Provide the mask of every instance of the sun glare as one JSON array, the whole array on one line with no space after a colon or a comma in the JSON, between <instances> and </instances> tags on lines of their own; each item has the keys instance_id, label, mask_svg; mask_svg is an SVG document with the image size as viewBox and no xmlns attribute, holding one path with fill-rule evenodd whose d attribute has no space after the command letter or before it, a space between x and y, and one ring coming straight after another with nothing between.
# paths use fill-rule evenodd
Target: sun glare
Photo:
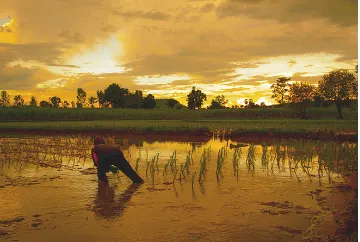
<instances>
[{"instance_id":1,"label":"sun glare","mask_svg":"<svg viewBox=\"0 0 360 242\"><path fill-rule=\"evenodd\" d=\"M74 69L74 73L90 73L94 74L111 73L121 73L127 70L119 64L115 58L123 53L123 47L121 43L117 40L115 36L112 36L110 39L99 44L93 49L79 55L75 56L71 59L69 64L78 66L79 68Z\"/></svg>"}]
</instances>

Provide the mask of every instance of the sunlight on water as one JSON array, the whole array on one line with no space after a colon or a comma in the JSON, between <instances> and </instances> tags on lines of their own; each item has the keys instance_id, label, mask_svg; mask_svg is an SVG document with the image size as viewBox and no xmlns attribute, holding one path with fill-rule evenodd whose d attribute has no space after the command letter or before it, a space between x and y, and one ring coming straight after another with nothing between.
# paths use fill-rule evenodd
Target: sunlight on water
<instances>
[{"instance_id":1,"label":"sunlight on water","mask_svg":"<svg viewBox=\"0 0 360 242\"><path fill-rule=\"evenodd\" d=\"M314 218L323 212L320 201L326 200L331 187L343 180L343 175L353 172L357 169L357 144L292 140L268 140L264 142L243 141L237 142L189 137L189 141L150 137L145 140L130 138L105 137L106 141L121 148L132 167L147 181L140 186L132 184L129 179L120 172L116 175L109 173L109 185L98 183L95 169L90 156L92 137L65 136L54 138L46 137L0 138L0 197L0 206L4 208L0 216L0 230L6 238L40 240L45 236L52 241L75 240L99 241L105 236L112 240L139 241L180 241L206 241L210 240L221 241L300 241L306 234Z\"/></svg>"}]
</instances>

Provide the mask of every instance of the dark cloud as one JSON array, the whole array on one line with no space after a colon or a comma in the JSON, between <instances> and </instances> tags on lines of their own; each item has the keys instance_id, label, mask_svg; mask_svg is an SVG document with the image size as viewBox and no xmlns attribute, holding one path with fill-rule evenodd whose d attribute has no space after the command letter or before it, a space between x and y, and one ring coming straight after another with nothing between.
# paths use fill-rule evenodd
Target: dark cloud
<instances>
[{"instance_id":1,"label":"dark cloud","mask_svg":"<svg viewBox=\"0 0 360 242\"><path fill-rule=\"evenodd\" d=\"M59 37L64 38L66 41L71 42L76 42L76 43L80 42L84 42L85 40L84 36L83 36L79 33L73 33L69 30L64 30L59 33Z\"/></svg>"},{"instance_id":2,"label":"dark cloud","mask_svg":"<svg viewBox=\"0 0 360 242\"><path fill-rule=\"evenodd\" d=\"M170 85L179 86L187 85L191 85L193 84L193 80L174 80L176 81L172 81L170 84Z\"/></svg>"},{"instance_id":3,"label":"dark cloud","mask_svg":"<svg viewBox=\"0 0 360 242\"><path fill-rule=\"evenodd\" d=\"M231 69L235 67L235 64L226 63L219 60L209 58L205 58L200 56L196 57L191 57L173 54L171 55L149 54L151 55L144 56L142 59L128 63L122 66L128 68L132 68L133 70L128 72L129 75L167 75L177 73L190 73L188 74L197 73L210 72L215 70L224 69Z\"/></svg>"},{"instance_id":4,"label":"dark cloud","mask_svg":"<svg viewBox=\"0 0 360 242\"><path fill-rule=\"evenodd\" d=\"M138 10L136 11L126 10L124 11L117 10L113 11L113 14L127 18L140 18L144 19L157 20L161 21L168 20L170 19L170 15L166 13L159 11L154 10L147 12L142 11Z\"/></svg>"},{"instance_id":5,"label":"dark cloud","mask_svg":"<svg viewBox=\"0 0 360 242\"><path fill-rule=\"evenodd\" d=\"M47 64L47 66L60 67L76 68L80 68L80 66L74 65L60 64Z\"/></svg>"},{"instance_id":6,"label":"dark cloud","mask_svg":"<svg viewBox=\"0 0 360 242\"><path fill-rule=\"evenodd\" d=\"M208 3L204 5L198 10L201 12L209 12L215 9L215 4L213 3Z\"/></svg>"},{"instance_id":7,"label":"dark cloud","mask_svg":"<svg viewBox=\"0 0 360 242\"><path fill-rule=\"evenodd\" d=\"M42 68L27 68L20 65L14 65L16 66L6 67L0 68L0 85L2 89L7 90L30 90L36 88L36 85L42 82L49 80L60 78L61 76L50 72Z\"/></svg>"},{"instance_id":8,"label":"dark cloud","mask_svg":"<svg viewBox=\"0 0 360 242\"><path fill-rule=\"evenodd\" d=\"M263 19L273 19L282 22L292 23L293 22L300 22L311 19L326 19L335 24L344 26L357 25L357 14L358 4L356 0L344 0L340 1L336 0L319 0L315 1L309 0L294 1L284 0L259 0L255 1L245 0L227 0L221 3L217 9L217 13L218 17L222 18L234 16L248 16L252 18Z\"/></svg>"},{"instance_id":9,"label":"dark cloud","mask_svg":"<svg viewBox=\"0 0 360 242\"><path fill-rule=\"evenodd\" d=\"M30 60L46 63L56 63L60 56L64 53L64 49L65 45L57 43L44 43L22 44L16 44L0 43L0 68L2 63L4 64L15 60L32 61Z\"/></svg>"}]
</instances>

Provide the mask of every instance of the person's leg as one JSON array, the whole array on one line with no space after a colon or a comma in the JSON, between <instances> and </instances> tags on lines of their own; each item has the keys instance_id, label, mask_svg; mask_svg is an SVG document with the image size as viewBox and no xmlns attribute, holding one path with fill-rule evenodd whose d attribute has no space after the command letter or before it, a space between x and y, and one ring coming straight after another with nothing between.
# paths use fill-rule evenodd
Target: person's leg
<instances>
[{"instance_id":1,"label":"person's leg","mask_svg":"<svg viewBox=\"0 0 360 242\"><path fill-rule=\"evenodd\" d=\"M98 179L101 181L107 182L108 180L106 174L108 168L109 167L104 164L99 165L101 164L99 164L97 168L97 171Z\"/></svg>"},{"instance_id":2,"label":"person's leg","mask_svg":"<svg viewBox=\"0 0 360 242\"><path fill-rule=\"evenodd\" d=\"M120 170L129 178L135 183L143 183L144 181L133 169L130 165L126 159L123 155L123 154L118 153L120 154L113 155L112 159L111 157L112 163L112 164L116 166Z\"/></svg>"}]
</instances>

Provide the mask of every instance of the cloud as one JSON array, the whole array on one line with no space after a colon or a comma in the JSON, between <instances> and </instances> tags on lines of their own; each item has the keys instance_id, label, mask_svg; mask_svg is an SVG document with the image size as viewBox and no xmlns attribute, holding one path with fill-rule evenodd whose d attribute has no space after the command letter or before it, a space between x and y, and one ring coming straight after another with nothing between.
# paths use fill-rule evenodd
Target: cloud
<instances>
[{"instance_id":1,"label":"cloud","mask_svg":"<svg viewBox=\"0 0 360 242\"><path fill-rule=\"evenodd\" d=\"M64 53L63 49L65 45L57 43L43 43L21 44L16 44L0 43L0 53L2 61L3 60L2 64L7 63L16 60L20 59L26 61L35 60L40 62L49 63L53 63L58 61L58 57ZM1 59L0 61L0 68L1 66Z\"/></svg>"},{"instance_id":2,"label":"cloud","mask_svg":"<svg viewBox=\"0 0 360 242\"><path fill-rule=\"evenodd\" d=\"M126 18L140 18L158 21L163 21L168 20L170 19L170 15L166 13L164 13L160 11L153 10L148 12L146 12L139 10L130 10L122 11L116 10L112 12L114 13L113 14Z\"/></svg>"},{"instance_id":3,"label":"cloud","mask_svg":"<svg viewBox=\"0 0 360 242\"><path fill-rule=\"evenodd\" d=\"M73 33L69 30L64 30L59 33L59 37L64 38L65 40L65 41L78 43L79 42L84 42L85 40L85 39L81 34L77 33Z\"/></svg>"},{"instance_id":4,"label":"cloud","mask_svg":"<svg viewBox=\"0 0 360 242\"><path fill-rule=\"evenodd\" d=\"M316 19L325 19L330 21L334 24L344 26L357 25L357 14L358 4L356 0L344 0L340 1L336 0L319 0L315 1L309 0L296 1L280 0L259 0L255 1L245 0L226 0L220 4L217 9L217 14L219 18L243 16L259 19L271 19L286 23L301 22L305 20Z\"/></svg>"},{"instance_id":5,"label":"cloud","mask_svg":"<svg viewBox=\"0 0 360 242\"><path fill-rule=\"evenodd\" d=\"M209 12L215 9L215 4L213 3L208 3L204 5L198 10L201 12Z\"/></svg>"},{"instance_id":6,"label":"cloud","mask_svg":"<svg viewBox=\"0 0 360 242\"><path fill-rule=\"evenodd\" d=\"M48 70L41 68L31 68L23 67L19 65L9 67L4 67L0 69L0 85L2 89L7 90L28 90L36 88L37 84L49 80L59 78L62 76L49 72Z\"/></svg>"}]
</instances>

